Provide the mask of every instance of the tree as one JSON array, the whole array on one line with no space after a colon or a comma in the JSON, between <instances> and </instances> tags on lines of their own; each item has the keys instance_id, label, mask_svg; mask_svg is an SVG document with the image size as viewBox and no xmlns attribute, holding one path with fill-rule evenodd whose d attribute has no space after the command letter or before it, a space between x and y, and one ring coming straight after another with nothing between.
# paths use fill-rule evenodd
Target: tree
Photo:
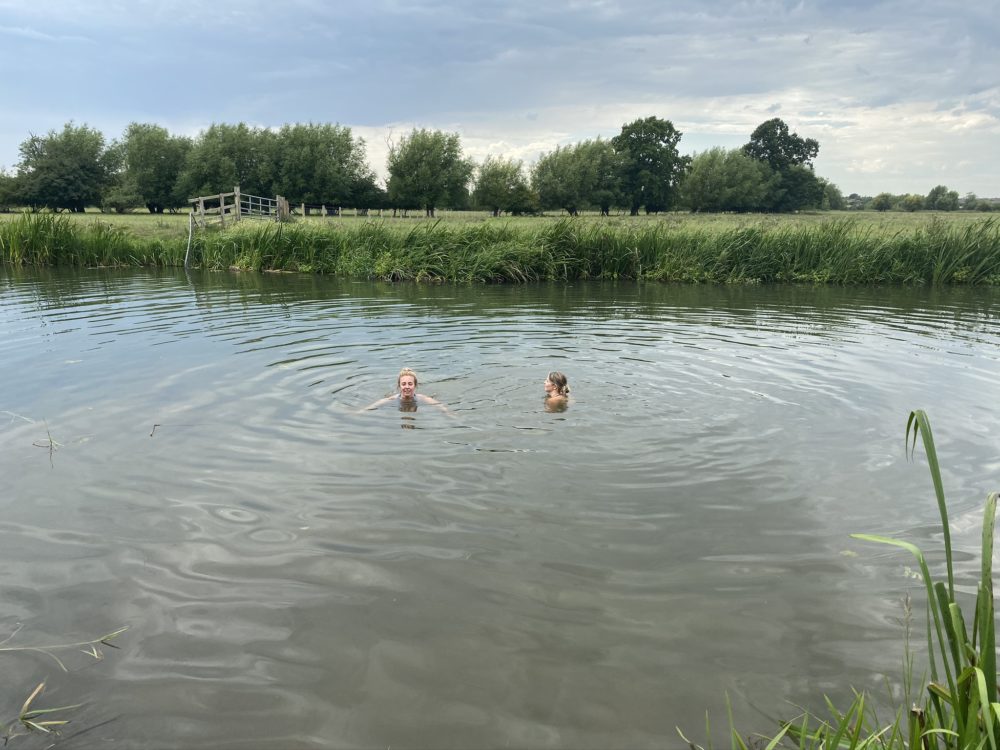
<instances>
[{"instance_id":1,"label":"tree","mask_svg":"<svg viewBox=\"0 0 1000 750\"><path fill-rule=\"evenodd\" d=\"M623 125L621 132L611 140L613 148L623 158L621 188L631 215L637 215L640 207L644 207L648 213L669 209L676 199L676 189L690 161L687 157L680 156L676 147L683 134L676 130L670 121L651 116Z\"/></svg>"},{"instance_id":2,"label":"tree","mask_svg":"<svg viewBox=\"0 0 1000 750\"><path fill-rule=\"evenodd\" d=\"M500 157L487 156L484 162L478 167L475 186L472 197L475 205L491 212L493 216L498 216L504 211L513 213L517 208L524 209L530 190L527 180L524 174L522 162Z\"/></svg>"},{"instance_id":3,"label":"tree","mask_svg":"<svg viewBox=\"0 0 1000 750\"><path fill-rule=\"evenodd\" d=\"M124 181L113 193L119 196L140 196L139 204L144 204L149 212L159 214L167 210L174 211L186 204L186 197L177 191L177 183L192 145L190 138L173 136L164 128L154 124L142 124L134 122L127 127L122 140L124 171Z\"/></svg>"},{"instance_id":4,"label":"tree","mask_svg":"<svg viewBox=\"0 0 1000 750\"><path fill-rule=\"evenodd\" d=\"M387 167L389 172L388 189L390 201L396 206L402 208L422 208L428 217L434 217L437 206L454 207L467 199L467 186L472 176L474 167L471 162L463 158L459 134L414 129L408 136L404 136L398 144L390 144Z\"/></svg>"},{"instance_id":5,"label":"tree","mask_svg":"<svg viewBox=\"0 0 1000 750\"><path fill-rule=\"evenodd\" d=\"M608 214L610 206L620 201L621 158L608 141L598 139L585 141L571 146L561 147L541 157L532 170L532 185L537 193L542 209L564 208L570 215L577 215L580 209L590 206L598 206L604 214Z\"/></svg>"},{"instance_id":6,"label":"tree","mask_svg":"<svg viewBox=\"0 0 1000 750\"><path fill-rule=\"evenodd\" d=\"M851 193L845 200L847 210L863 210L867 204L870 204L873 199L869 197L862 196L856 193Z\"/></svg>"},{"instance_id":7,"label":"tree","mask_svg":"<svg viewBox=\"0 0 1000 750\"><path fill-rule=\"evenodd\" d=\"M569 146L563 147L558 146L555 150L543 155L533 167L531 180L533 188L539 196L540 205L543 210L564 209L571 215L576 215L584 203L582 181L574 148Z\"/></svg>"},{"instance_id":8,"label":"tree","mask_svg":"<svg viewBox=\"0 0 1000 750\"><path fill-rule=\"evenodd\" d=\"M274 147L274 162L278 167L273 189L295 203L344 205L355 201L351 191L369 176L374 178L366 159L364 140L353 137L351 129L337 124L284 125L276 137Z\"/></svg>"},{"instance_id":9,"label":"tree","mask_svg":"<svg viewBox=\"0 0 1000 750\"><path fill-rule=\"evenodd\" d=\"M230 192L238 184L244 193L265 196L275 195L275 134L267 129L252 128L243 123L235 125L223 124L213 124L196 138L186 157L184 167L178 179L178 192L186 198Z\"/></svg>"},{"instance_id":10,"label":"tree","mask_svg":"<svg viewBox=\"0 0 1000 750\"><path fill-rule=\"evenodd\" d=\"M895 202L893 196L889 193L884 192L877 195L872 199L871 206L875 211L883 212L891 210Z\"/></svg>"},{"instance_id":11,"label":"tree","mask_svg":"<svg viewBox=\"0 0 1000 750\"><path fill-rule=\"evenodd\" d=\"M958 210L959 206L959 196L957 191L949 191L947 187L942 185L938 185L929 192L924 202L924 207L929 210L950 211Z\"/></svg>"},{"instance_id":12,"label":"tree","mask_svg":"<svg viewBox=\"0 0 1000 750\"><path fill-rule=\"evenodd\" d=\"M367 216L371 209L383 209L389 207L389 203L387 191L377 183L373 173L368 172L355 177L350 189L351 201L356 209L360 210L361 214Z\"/></svg>"},{"instance_id":13,"label":"tree","mask_svg":"<svg viewBox=\"0 0 1000 750\"><path fill-rule=\"evenodd\" d=\"M61 132L51 131L44 137L32 135L20 145L21 160L17 168L21 198L28 206L83 212L88 205L96 205L100 202L102 191L110 184L117 167L115 151L106 148L104 136L98 131L84 125L77 127L70 122L66 124Z\"/></svg>"},{"instance_id":14,"label":"tree","mask_svg":"<svg viewBox=\"0 0 1000 750\"><path fill-rule=\"evenodd\" d=\"M16 177L12 174L7 173L5 170L0 169L0 211L7 212L20 200L18 196L19 190L18 183Z\"/></svg>"},{"instance_id":15,"label":"tree","mask_svg":"<svg viewBox=\"0 0 1000 750\"><path fill-rule=\"evenodd\" d=\"M810 167L794 165L777 174L778 179L772 182L772 189L767 200L769 210L779 212L792 212L806 208L819 208L823 202L824 188Z\"/></svg>"},{"instance_id":16,"label":"tree","mask_svg":"<svg viewBox=\"0 0 1000 750\"><path fill-rule=\"evenodd\" d=\"M924 197L916 194L908 194L902 198L900 205L904 211L913 212L918 211L924 208Z\"/></svg>"},{"instance_id":17,"label":"tree","mask_svg":"<svg viewBox=\"0 0 1000 750\"><path fill-rule=\"evenodd\" d=\"M751 135L750 141L742 148L749 156L768 163L775 172L782 173L792 166L803 166L811 168L813 160L818 155L819 145L815 139L803 139L795 133L790 133L787 124L779 118L774 118L759 125Z\"/></svg>"},{"instance_id":18,"label":"tree","mask_svg":"<svg viewBox=\"0 0 1000 750\"><path fill-rule=\"evenodd\" d=\"M622 204L622 177L624 160L609 141L598 138L592 141L587 139L575 147L575 154L580 172L582 195L585 203L599 208L602 216L609 215L611 206Z\"/></svg>"},{"instance_id":19,"label":"tree","mask_svg":"<svg viewBox=\"0 0 1000 750\"><path fill-rule=\"evenodd\" d=\"M131 184L126 181L121 181L108 188L102 193L101 202L101 212L111 212L122 214L144 205L144 200L141 194L137 192Z\"/></svg>"},{"instance_id":20,"label":"tree","mask_svg":"<svg viewBox=\"0 0 1000 750\"><path fill-rule=\"evenodd\" d=\"M840 189L834 184L822 178L818 178L823 191L821 208L825 210L845 210L849 207Z\"/></svg>"},{"instance_id":21,"label":"tree","mask_svg":"<svg viewBox=\"0 0 1000 750\"><path fill-rule=\"evenodd\" d=\"M689 169L680 186L680 194L683 205L695 212L745 212L762 210L774 176L767 165L746 155L741 149L728 150L718 146L694 156Z\"/></svg>"},{"instance_id":22,"label":"tree","mask_svg":"<svg viewBox=\"0 0 1000 750\"><path fill-rule=\"evenodd\" d=\"M812 161L818 155L819 143L813 139L804 139L789 131L787 124L779 118L773 118L758 126L751 135L750 141L742 148L747 155L766 163L779 178L773 185L768 208L773 211L792 211L821 204L823 189L812 172Z\"/></svg>"}]
</instances>

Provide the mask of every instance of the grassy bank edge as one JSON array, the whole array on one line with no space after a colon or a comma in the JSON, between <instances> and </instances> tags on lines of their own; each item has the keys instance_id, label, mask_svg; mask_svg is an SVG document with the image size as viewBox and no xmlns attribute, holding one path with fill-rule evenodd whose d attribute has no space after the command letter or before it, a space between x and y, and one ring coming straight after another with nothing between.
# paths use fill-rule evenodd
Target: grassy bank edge
<instances>
[{"instance_id":1,"label":"grassy bank edge","mask_svg":"<svg viewBox=\"0 0 1000 750\"><path fill-rule=\"evenodd\" d=\"M906 229L877 226L847 218L806 225L767 223L723 227L649 222L635 224L603 223L566 219L538 224L492 222L451 224L441 221L402 225L377 220L332 224L314 222L276 223L242 222L226 229L196 230L191 243L192 262L203 269L319 273L345 278L427 282L508 283L610 279L736 284L786 282L849 284L1000 284L1000 220L994 217L959 224L935 217L925 224ZM143 237L99 220L84 225L57 214L25 214L0 224L0 263L21 266L126 267L182 267L189 242L187 236Z\"/></svg>"}]
</instances>

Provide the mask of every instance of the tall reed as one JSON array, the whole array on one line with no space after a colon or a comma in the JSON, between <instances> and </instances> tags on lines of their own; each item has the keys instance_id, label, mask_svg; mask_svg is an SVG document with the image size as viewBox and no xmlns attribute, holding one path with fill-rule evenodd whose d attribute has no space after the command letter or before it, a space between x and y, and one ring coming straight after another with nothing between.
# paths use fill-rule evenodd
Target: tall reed
<instances>
[{"instance_id":1,"label":"tall reed","mask_svg":"<svg viewBox=\"0 0 1000 750\"><path fill-rule=\"evenodd\" d=\"M993 544L998 497L998 492L989 493L984 506L981 541L981 565L973 611L963 611L956 589L948 510L930 420L922 410L909 414L905 436L908 455L912 456L920 438L927 458L941 523L945 565L944 580L934 580L922 549L904 540L871 534L852 534L853 538L897 547L908 551L916 559L927 596L927 652L930 677L911 706L907 689L907 705L896 706L891 721L881 722L865 692L858 692L846 710L841 711L827 700L828 719L807 711L795 719L780 723L780 730L767 747L779 740L786 746L808 749L950 750L997 749L1000 738L995 616L992 574ZM747 750L748 744L730 721L731 747ZM907 652L903 682L908 687L912 681L912 655ZM692 749L699 747L682 736Z\"/></svg>"},{"instance_id":2,"label":"tall reed","mask_svg":"<svg viewBox=\"0 0 1000 750\"><path fill-rule=\"evenodd\" d=\"M936 219L915 228L890 230L849 218L801 225L764 220L720 229L710 224L658 222L592 222L569 218L554 222L508 223L501 221L466 223L440 221L401 227L379 219L326 225L314 223L270 224L243 222L224 229L198 230L191 249L194 263L208 269L275 270L329 274L349 278L480 283L622 279L740 284L781 282L855 284L1000 284L1000 221L992 217L966 224ZM17 265L181 265L186 249L184 240L145 238L100 222L80 226L62 215L28 214L0 223L0 262Z\"/></svg>"}]
</instances>

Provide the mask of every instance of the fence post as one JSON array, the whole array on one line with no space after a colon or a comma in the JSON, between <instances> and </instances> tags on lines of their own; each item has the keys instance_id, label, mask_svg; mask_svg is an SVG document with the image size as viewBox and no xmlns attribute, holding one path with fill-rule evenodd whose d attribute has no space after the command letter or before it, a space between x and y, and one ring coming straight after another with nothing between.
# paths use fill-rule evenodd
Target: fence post
<instances>
[{"instance_id":1,"label":"fence post","mask_svg":"<svg viewBox=\"0 0 1000 750\"><path fill-rule=\"evenodd\" d=\"M234 196L235 218L236 221L240 221L242 212L241 199L240 186L236 185L234 188Z\"/></svg>"},{"instance_id":2,"label":"fence post","mask_svg":"<svg viewBox=\"0 0 1000 750\"><path fill-rule=\"evenodd\" d=\"M204 227L206 222L205 211L204 198L199 196L199 214L202 227Z\"/></svg>"}]
</instances>

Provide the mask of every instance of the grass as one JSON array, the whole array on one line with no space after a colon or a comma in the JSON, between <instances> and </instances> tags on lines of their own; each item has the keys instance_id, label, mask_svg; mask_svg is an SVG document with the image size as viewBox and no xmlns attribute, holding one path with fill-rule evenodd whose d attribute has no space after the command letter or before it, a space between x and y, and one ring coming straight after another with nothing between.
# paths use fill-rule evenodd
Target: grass
<instances>
[{"instance_id":1,"label":"grass","mask_svg":"<svg viewBox=\"0 0 1000 750\"><path fill-rule=\"evenodd\" d=\"M197 230L192 247L193 263L211 270L290 271L382 280L481 283L622 279L739 284L782 282L852 284L1000 284L1000 218L926 216L917 224L878 223L847 214L845 219L806 215L791 217L694 217L674 214L664 216L563 219L533 218L496 220L309 218L283 224L246 221L220 229ZM68 215L24 214L0 222L0 262L14 266L182 266L187 243L186 215L172 216L169 232L149 233L134 230L126 223L109 224L105 216L84 221ZM128 215L122 221L150 220L167 223L163 217Z\"/></svg>"},{"instance_id":2,"label":"grass","mask_svg":"<svg viewBox=\"0 0 1000 750\"><path fill-rule=\"evenodd\" d=\"M912 456L919 438L926 454L941 521L946 569L943 580L934 581L921 548L905 540L870 534L853 534L856 539L897 547L910 553L917 561L927 596L926 631L930 678L910 700L914 665L907 645L903 682L906 687L904 704L896 707L891 720L881 722L867 693L855 692L852 703L843 711L827 701L825 718L807 710L793 720L781 722L775 737L746 741L729 720L732 750L748 750L749 746L790 747L806 750L944 750L997 749L1000 742L1000 703L998 699L995 617L992 575L993 543L998 497L996 491L987 497L983 514L980 576L973 610L965 612L957 599L947 504L929 418L922 410L910 413L906 428L907 453ZM680 734L692 750L701 748Z\"/></svg>"},{"instance_id":3,"label":"grass","mask_svg":"<svg viewBox=\"0 0 1000 750\"><path fill-rule=\"evenodd\" d=\"M598 212L581 212L578 222L618 227L661 224L671 228L694 227L707 230L719 230L751 226L775 227L780 226L806 227L845 218L879 231L910 230L925 225L934 218L959 226L976 223L994 214L969 211L944 212L808 211L793 214L759 214L693 213L680 211L657 214L631 216L616 214L603 218ZM553 211L541 216L528 217L493 217L489 212L438 210L436 218L428 218L420 211L412 211L408 217L392 216L392 211L383 211L381 218L375 210L367 217L356 215L353 209L345 209L343 215L324 217L315 214L294 217L296 222L344 229L358 223L379 222L391 227L409 228L414 225L442 222L448 225L503 223L526 228L535 228L567 218L565 212ZM186 211L175 214L150 214L144 211L120 214L105 213L92 209L82 214L60 214L76 224L86 225L98 221L125 230L141 238L169 240L187 236L188 215ZM0 213L0 223L18 219L20 212Z\"/></svg>"},{"instance_id":4,"label":"grass","mask_svg":"<svg viewBox=\"0 0 1000 750\"><path fill-rule=\"evenodd\" d=\"M47 684L43 681L32 690L21 706L16 717L5 722L0 721L0 735L5 746L11 739L31 733L53 734L70 722L64 716L83 705L79 704L43 708L35 707L35 702L42 694ZM40 654L48 657L54 661L63 672L69 671L57 652L70 650L79 651L99 661L103 658L102 646L117 648L111 641L127 630L127 626L94 639L78 642L37 646L12 646L8 645L19 631L19 627L0 643L0 655L18 652Z\"/></svg>"}]
</instances>

